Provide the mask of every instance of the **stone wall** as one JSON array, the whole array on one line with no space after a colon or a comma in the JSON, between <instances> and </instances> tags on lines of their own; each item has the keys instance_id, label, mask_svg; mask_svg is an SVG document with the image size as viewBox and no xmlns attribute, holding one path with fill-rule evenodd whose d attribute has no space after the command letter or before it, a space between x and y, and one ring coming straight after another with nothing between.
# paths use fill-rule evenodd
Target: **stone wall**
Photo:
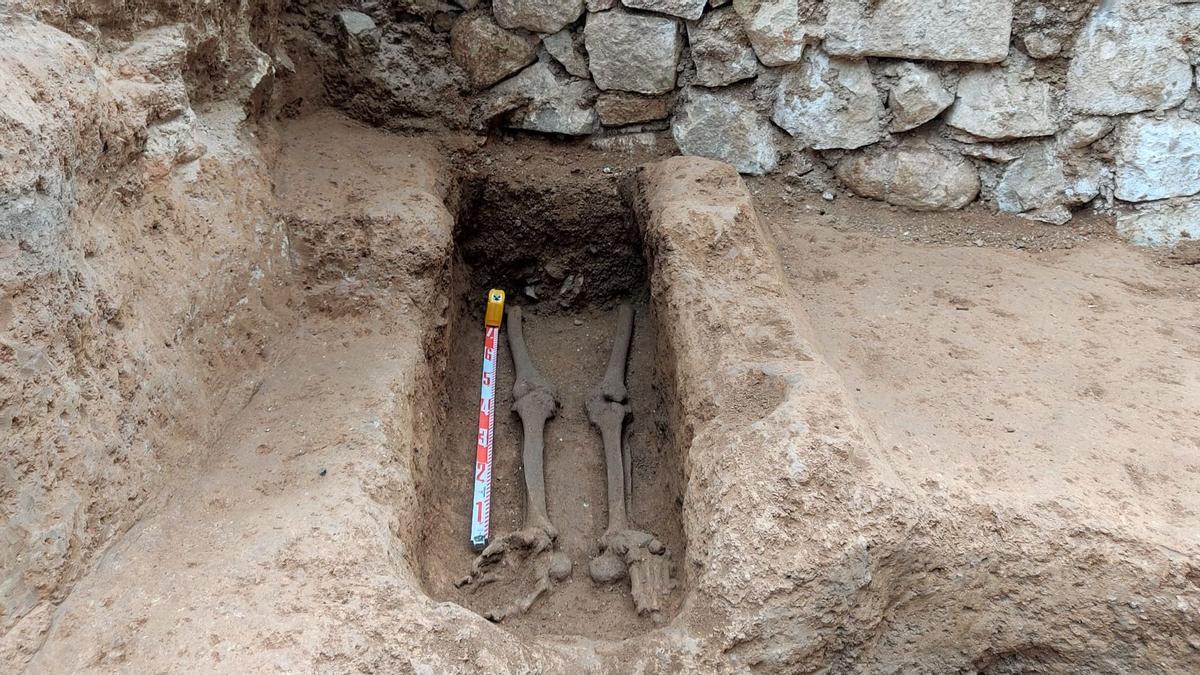
<instances>
[{"instance_id":1,"label":"stone wall","mask_svg":"<svg viewBox=\"0 0 1200 675\"><path fill-rule=\"evenodd\" d=\"M1170 245L1183 236L1200 237L1200 113L1193 67L1200 62L1200 5L1187 0L1069 0L1056 3L1010 0L498 0L455 0L456 6L416 1L402 7L385 3L324 7L316 18L328 44L313 47L330 65L333 101L376 124L409 126L433 116L457 126L500 127L572 137L628 135L631 143L649 143L669 136L683 153L725 160L745 174L791 173L824 190L837 183L860 195L919 210L957 209L976 201L1043 222L1065 223L1084 206L1119 214L1119 228L1139 244ZM365 80L381 83L382 96L363 102L363 89L345 85Z\"/></svg>"}]
</instances>

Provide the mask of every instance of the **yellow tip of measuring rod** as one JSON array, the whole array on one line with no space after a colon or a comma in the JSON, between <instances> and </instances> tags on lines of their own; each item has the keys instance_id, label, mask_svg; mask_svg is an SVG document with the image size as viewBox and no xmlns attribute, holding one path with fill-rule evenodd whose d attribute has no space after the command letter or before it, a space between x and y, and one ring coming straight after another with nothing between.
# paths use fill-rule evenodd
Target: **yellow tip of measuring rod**
<instances>
[{"instance_id":1,"label":"yellow tip of measuring rod","mask_svg":"<svg viewBox=\"0 0 1200 675\"><path fill-rule=\"evenodd\" d=\"M505 296L505 291L497 289L491 289L488 293L488 302L485 317L485 326L491 326L498 327L502 324Z\"/></svg>"}]
</instances>

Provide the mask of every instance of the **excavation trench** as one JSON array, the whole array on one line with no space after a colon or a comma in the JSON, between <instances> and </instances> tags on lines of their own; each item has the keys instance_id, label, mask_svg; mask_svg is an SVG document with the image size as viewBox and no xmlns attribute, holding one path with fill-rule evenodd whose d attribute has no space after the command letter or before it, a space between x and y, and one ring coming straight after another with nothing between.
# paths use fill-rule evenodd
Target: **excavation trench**
<instances>
[{"instance_id":1,"label":"excavation trench","mask_svg":"<svg viewBox=\"0 0 1200 675\"><path fill-rule=\"evenodd\" d=\"M604 374L617 328L620 305L632 305L635 318L626 371L629 410L622 435L631 459L632 496L629 513L637 527L656 536L667 548L677 568L686 544L680 517L683 489L682 462L673 444L667 414L672 388L668 373L659 366L669 361L666 347L657 338L639 232L627 205L610 181L546 185L544 176L517 176L474 178L464 186L451 265L449 322L442 379L443 397L427 465L419 478L418 493L425 520L419 531L418 566L425 591L435 599L452 601L484 615L527 597L536 581L531 559L496 584L457 586L476 558L468 542L482 353L485 292L494 287L508 291L508 306L522 309L524 335L534 365L556 390L560 406L545 428L545 486L549 516L558 532L555 548L571 559L571 576L552 585L525 613L505 618L502 625L521 635L617 639L639 635L671 619L683 600L683 583L678 579L657 617L635 611L628 579L608 584L595 583L589 575L589 562L600 553L599 543L608 523L605 451L598 428L590 423L585 402ZM513 410L515 374L507 322L502 331L498 356L491 529L493 540L524 527L526 494L522 460L522 422Z\"/></svg>"},{"instance_id":2,"label":"excavation trench","mask_svg":"<svg viewBox=\"0 0 1200 675\"><path fill-rule=\"evenodd\" d=\"M161 492L82 571L61 603L4 637L31 672L124 671L520 672L857 672L861 671L1012 672L1081 664L1079 669L1196 672L1197 567L1191 539L1177 552L1053 502L1043 509L1008 508L939 482L931 465L908 481L860 418L840 374L823 359L745 184L731 167L691 157L616 170L630 177L629 200L618 190L604 157L573 156L566 171L560 146L542 160L520 148L476 162L497 169L470 171L454 187L441 147L315 115L288 126L275 179L278 230L265 214L249 236L245 212L261 195L236 190L245 177L209 162L188 191L229 209L189 217L158 233L179 255L144 254L156 292L185 269L197 294L171 295L177 308L199 296L195 317L168 343L203 358L210 371L191 370L229 408L171 453ZM499 285L525 313L524 330L534 364L558 391L561 406L544 433L548 513L571 571L523 614L492 624L484 617L530 592L533 579L518 574L475 592L454 583L473 570L468 527L485 289ZM588 568L608 523L605 456L584 404L604 373L620 307L627 301L636 314L627 372L633 520L670 549L676 583L655 620L636 611L628 581L597 585ZM498 538L525 525L520 422L510 411L515 374L506 340L499 343L493 533ZM154 403L184 420L206 406L183 382ZM238 241L244 251L214 266L187 266ZM196 232L215 235L226 231L195 256ZM965 313L953 308L954 330L964 330ZM177 363L163 360L121 380ZM861 241L841 251L856 262ZM815 258L796 267L816 275Z\"/></svg>"}]
</instances>

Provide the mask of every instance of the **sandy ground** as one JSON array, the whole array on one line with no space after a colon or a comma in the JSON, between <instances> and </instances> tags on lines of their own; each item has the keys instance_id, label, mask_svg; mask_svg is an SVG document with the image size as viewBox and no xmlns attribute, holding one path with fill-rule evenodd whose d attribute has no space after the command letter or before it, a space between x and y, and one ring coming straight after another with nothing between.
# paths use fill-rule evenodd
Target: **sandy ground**
<instances>
[{"instance_id":1,"label":"sandy ground","mask_svg":"<svg viewBox=\"0 0 1200 675\"><path fill-rule=\"evenodd\" d=\"M1085 222L1071 228L1049 228L977 213L915 216L860 200L802 200L786 206L771 185L759 192L797 297L811 319L823 352L841 374L894 467L907 482L934 491L960 491L1031 510L1047 510L1105 527L1124 528L1164 547L1196 550L1200 497L1200 299L1200 271L1098 234L1094 224ZM959 241L960 245L911 241L915 234L929 240Z\"/></svg>"}]
</instances>

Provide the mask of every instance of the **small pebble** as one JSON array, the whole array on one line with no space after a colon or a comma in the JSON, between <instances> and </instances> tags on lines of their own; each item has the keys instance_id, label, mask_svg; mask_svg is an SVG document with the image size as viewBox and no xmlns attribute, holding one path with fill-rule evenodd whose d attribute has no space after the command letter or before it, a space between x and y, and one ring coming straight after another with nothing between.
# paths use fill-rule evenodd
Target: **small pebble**
<instances>
[{"instance_id":1,"label":"small pebble","mask_svg":"<svg viewBox=\"0 0 1200 675\"><path fill-rule=\"evenodd\" d=\"M319 471L319 475L323 477L327 475L327 469L323 468Z\"/></svg>"},{"instance_id":2,"label":"small pebble","mask_svg":"<svg viewBox=\"0 0 1200 675\"><path fill-rule=\"evenodd\" d=\"M582 326L583 324L582 320L577 318L573 320L573 324L576 326Z\"/></svg>"},{"instance_id":3,"label":"small pebble","mask_svg":"<svg viewBox=\"0 0 1200 675\"><path fill-rule=\"evenodd\" d=\"M835 197L834 193L830 191L826 191L822 193L822 198L827 201L834 201Z\"/></svg>"}]
</instances>

